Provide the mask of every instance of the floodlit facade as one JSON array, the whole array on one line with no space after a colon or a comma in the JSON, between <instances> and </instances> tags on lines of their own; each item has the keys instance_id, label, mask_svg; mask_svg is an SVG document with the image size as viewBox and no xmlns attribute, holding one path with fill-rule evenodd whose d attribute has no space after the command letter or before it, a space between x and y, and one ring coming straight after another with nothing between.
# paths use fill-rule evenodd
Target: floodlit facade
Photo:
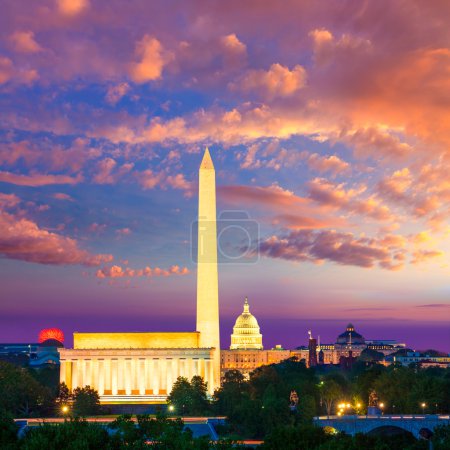
<instances>
[{"instance_id":1,"label":"floodlit facade","mask_svg":"<svg viewBox=\"0 0 450 450\"><path fill-rule=\"evenodd\" d=\"M231 341L230 350L248 350L252 349L261 350L263 349L262 339L262 335L260 332L260 328L256 318L250 313L248 299L245 298L243 310L242 314L237 317L231 337Z\"/></svg>"},{"instance_id":2,"label":"floodlit facade","mask_svg":"<svg viewBox=\"0 0 450 450\"><path fill-rule=\"evenodd\" d=\"M89 385L99 392L101 403L157 403L165 400L178 376L190 378L195 375L201 375L207 383L210 395L220 386L220 351L216 220L215 170L208 148L206 149L199 170L198 262L197 269L197 330L192 332L160 333L156 332L134 333L74 333L74 349L60 349L60 381L65 382L70 389Z\"/></svg>"}]
</instances>

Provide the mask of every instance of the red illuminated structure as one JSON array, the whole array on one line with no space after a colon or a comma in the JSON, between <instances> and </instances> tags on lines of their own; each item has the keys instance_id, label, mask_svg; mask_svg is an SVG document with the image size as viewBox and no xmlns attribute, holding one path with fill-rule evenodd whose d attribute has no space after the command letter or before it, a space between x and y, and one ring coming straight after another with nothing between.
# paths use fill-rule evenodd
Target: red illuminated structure
<instances>
[{"instance_id":1,"label":"red illuminated structure","mask_svg":"<svg viewBox=\"0 0 450 450\"><path fill-rule=\"evenodd\" d=\"M55 340L61 343L62 345L64 342L64 335L63 331L57 328L48 328L40 331L38 339L39 344L49 340Z\"/></svg>"}]
</instances>

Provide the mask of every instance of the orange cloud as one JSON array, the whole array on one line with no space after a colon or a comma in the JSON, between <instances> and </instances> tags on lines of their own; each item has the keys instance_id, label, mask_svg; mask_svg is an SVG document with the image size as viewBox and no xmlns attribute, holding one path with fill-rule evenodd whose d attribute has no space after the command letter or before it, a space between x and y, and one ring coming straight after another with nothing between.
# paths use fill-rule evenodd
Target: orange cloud
<instances>
[{"instance_id":1,"label":"orange cloud","mask_svg":"<svg viewBox=\"0 0 450 450\"><path fill-rule=\"evenodd\" d=\"M352 189L346 190L343 184L337 184L321 178L315 178L307 183L309 198L321 204L332 208L341 209L352 213L370 217L377 220L384 221L389 221L393 220L393 216L388 207L384 205L374 196L362 199L357 197L366 190L366 186L361 186L357 189Z\"/></svg>"},{"instance_id":2,"label":"orange cloud","mask_svg":"<svg viewBox=\"0 0 450 450\"><path fill-rule=\"evenodd\" d=\"M57 0L58 8L61 14L68 16L75 16L79 14L85 10L89 7L89 0Z\"/></svg>"},{"instance_id":3,"label":"orange cloud","mask_svg":"<svg viewBox=\"0 0 450 450\"><path fill-rule=\"evenodd\" d=\"M156 38L146 35L136 44L136 54L140 59L140 61L132 65L130 73L132 79L137 83L146 83L144 82L160 79L162 74L163 69L169 58L169 54L165 54L161 43Z\"/></svg>"},{"instance_id":4,"label":"orange cloud","mask_svg":"<svg viewBox=\"0 0 450 450\"><path fill-rule=\"evenodd\" d=\"M350 164L342 160L336 155L324 156L320 156L317 152L309 155L307 159L307 163L310 168L320 172L330 172L334 174L338 174L346 172L350 169Z\"/></svg>"},{"instance_id":5,"label":"orange cloud","mask_svg":"<svg viewBox=\"0 0 450 450\"><path fill-rule=\"evenodd\" d=\"M189 270L185 267L181 269L178 265L174 265L167 269L162 269L158 267L152 268L147 266L143 269L139 269L137 270L126 267L124 268L118 265L114 265L100 269L96 272L96 277L101 279L106 278L113 278L136 277L145 277L162 276L167 277L173 275L185 275L189 274Z\"/></svg>"},{"instance_id":6,"label":"orange cloud","mask_svg":"<svg viewBox=\"0 0 450 450\"><path fill-rule=\"evenodd\" d=\"M246 92L255 92L266 98L272 99L276 97L287 97L292 95L304 87L306 83L306 71L302 66L296 65L291 71L289 68L275 62L267 71L261 70L249 70L238 82L229 84L230 89Z\"/></svg>"},{"instance_id":7,"label":"orange cloud","mask_svg":"<svg viewBox=\"0 0 450 450\"><path fill-rule=\"evenodd\" d=\"M36 53L42 51L41 47L36 41L34 37L34 33L31 31L16 31L11 35L10 39L14 47L17 52L28 53Z\"/></svg>"}]
</instances>

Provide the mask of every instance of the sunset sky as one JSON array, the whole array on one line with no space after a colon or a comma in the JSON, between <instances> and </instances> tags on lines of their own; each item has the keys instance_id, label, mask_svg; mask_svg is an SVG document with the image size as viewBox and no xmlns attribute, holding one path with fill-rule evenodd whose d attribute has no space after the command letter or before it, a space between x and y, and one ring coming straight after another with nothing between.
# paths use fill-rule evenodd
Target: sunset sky
<instances>
[{"instance_id":1,"label":"sunset sky","mask_svg":"<svg viewBox=\"0 0 450 450\"><path fill-rule=\"evenodd\" d=\"M196 220L198 168L205 146L209 146L216 170L219 211L243 211L260 230L252 235L253 254L234 263L222 263L219 268L222 347L229 347L231 330L246 295L262 329L265 348L281 343L288 348L306 343L308 328L324 342L333 342L350 320L365 338L397 339L416 349L436 348L450 353L450 2L446 1L236 1L0 0L0 341L35 341L41 327L61 327L70 346L72 331L187 331L195 329L196 266L191 257L191 224ZM242 243L237 235L233 245L241 249Z\"/></svg>"}]
</instances>

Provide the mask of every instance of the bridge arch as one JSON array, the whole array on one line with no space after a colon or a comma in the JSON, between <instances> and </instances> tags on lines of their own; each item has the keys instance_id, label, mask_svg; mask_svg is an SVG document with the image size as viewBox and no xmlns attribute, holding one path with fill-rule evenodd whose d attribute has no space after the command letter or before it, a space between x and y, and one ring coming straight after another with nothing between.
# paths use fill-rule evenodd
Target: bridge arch
<instances>
[{"instance_id":1,"label":"bridge arch","mask_svg":"<svg viewBox=\"0 0 450 450\"><path fill-rule=\"evenodd\" d=\"M370 431L367 432L367 435L372 436L378 436L387 437L405 435L403 436L415 437L412 431L400 425L392 425L381 425L373 427Z\"/></svg>"}]
</instances>

